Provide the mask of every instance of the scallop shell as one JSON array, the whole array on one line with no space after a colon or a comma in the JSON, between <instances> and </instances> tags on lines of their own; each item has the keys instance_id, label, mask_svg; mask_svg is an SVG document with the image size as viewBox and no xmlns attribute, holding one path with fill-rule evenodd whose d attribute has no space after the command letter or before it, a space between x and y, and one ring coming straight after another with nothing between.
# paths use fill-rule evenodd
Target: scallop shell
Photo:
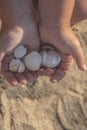
<instances>
[{"instance_id":1,"label":"scallop shell","mask_svg":"<svg viewBox=\"0 0 87 130\"><path fill-rule=\"evenodd\" d=\"M12 59L9 66L10 71L14 72L23 73L25 71L25 67L23 62L19 59Z\"/></svg>"},{"instance_id":2,"label":"scallop shell","mask_svg":"<svg viewBox=\"0 0 87 130\"><path fill-rule=\"evenodd\" d=\"M43 61L42 64L43 66L53 68L59 65L61 61L61 56L55 51L50 51L48 52L44 51L41 53Z\"/></svg>"},{"instance_id":3,"label":"scallop shell","mask_svg":"<svg viewBox=\"0 0 87 130\"><path fill-rule=\"evenodd\" d=\"M21 45L20 45L15 49L14 54L15 58L18 58L19 59L25 56L27 52L27 48L25 46Z\"/></svg>"},{"instance_id":4,"label":"scallop shell","mask_svg":"<svg viewBox=\"0 0 87 130\"><path fill-rule=\"evenodd\" d=\"M24 62L27 69L31 71L38 71L39 70L42 63L42 59L41 55L37 52L36 51L32 51L32 52L28 54L28 55L24 57Z\"/></svg>"}]
</instances>

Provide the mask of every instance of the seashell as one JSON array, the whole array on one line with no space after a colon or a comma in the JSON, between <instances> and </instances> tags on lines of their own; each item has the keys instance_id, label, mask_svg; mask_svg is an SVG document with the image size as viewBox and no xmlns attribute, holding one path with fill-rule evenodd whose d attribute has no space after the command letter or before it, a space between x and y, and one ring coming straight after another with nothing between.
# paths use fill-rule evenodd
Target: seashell
<instances>
[{"instance_id":1,"label":"seashell","mask_svg":"<svg viewBox=\"0 0 87 130\"><path fill-rule=\"evenodd\" d=\"M9 66L10 71L14 72L23 73L25 71L25 67L23 62L19 59L12 59Z\"/></svg>"},{"instance_id":2,"label":"seashell","mask_svg":"<svg viewBox=\"0 0 87 130\"><path fill-rule=\"evenodd\" d=\"M54 51L54 48L51 46L45 45L44 47L43 45L43 50L48 51Z\"/></svg>"},{"instance_id":3,"label":"seashell","mask_svg":"<svg viewBox=\"0 0 87 130\"><path fill-rule=\"evenodd\" d=\"M25 66L23 62L21 60L21 62L18 68L18 73L23 73L25 70Z\"/></svg>"},{"instance_id":4,"label":"seashell","mask_svg":"<svg viewBox=\"0 0 87 130\"><path fill-rule=\"evenodd\" d=\"M42 64L43 66L53 68L59 65L61 61L61 56L55 51L47 51L49 52L44 51L41 53L42 57Z\"/></svg>"},{"instance_id":5,"label":"seashell","mask_svg":"<svg viewBox=\"0 0 87 130\"><path fill-rule=\"evenodd\" d=\"M15 49L14 54L15 58L18 58L19 59L25 56L27 52L27 48L25 46L21 45L20 45Z\"/></svg>"},{"instance_id":6,"label":"seashell","mask_svg":"<svg viewBox=\"0 0 87 130\"><path fill-rule=\"evenodd\" d=\"M13 72L17 72L18 68L19 65L21 61L18 59L12 59L10 63L10 70Z\"/></svg>"},{"instance_id":7,"label":"seashell","mask_svg":"<svg viewBox=\"0 0 87 130\"><path fill-rule=\"evenodd\" d=\"M38 71L39 70L42 63L42 59L41 55L37 52L36 51L32 51L32 52L25 56L24 58L24 62L27 69L31 71Z\"/></svg>"}]
</instances>

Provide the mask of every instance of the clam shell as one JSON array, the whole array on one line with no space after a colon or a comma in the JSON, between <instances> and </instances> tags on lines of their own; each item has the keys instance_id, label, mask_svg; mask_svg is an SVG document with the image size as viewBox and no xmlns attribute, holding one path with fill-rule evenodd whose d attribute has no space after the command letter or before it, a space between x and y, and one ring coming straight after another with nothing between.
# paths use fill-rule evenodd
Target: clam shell
<instances>
[{"instance_id":1,"label":"clam shell","mask_svg":"<svg viewBox=\"0 0 87 130\"><path fill-rule=\"evenodd\" d=\"M10 71L14 72L23 73L25 71L25 67L23 62L19 59L15 59L11 60L9 67Z\"/></svg>"},{"instance_id":2,"label":"clam shell","mask_svg":"<svg viewBox=\"0 0 87 130\"><path fill-rule=\"evenodd\" d=\"M19 59L25 56L27 52L27 48L22 45L20 45L15 49L14 54L15 58L18 58Z\"/></svg>"},{"instance_id":3,"label":"clam shell","mask_svg":"<svg viewBox=\"0 0 87 130\"><path fill-rule=\"evenodd\" d=\"M11 70L9 71L16 72L17 72L19 65L21 62L19 59L12 59L10 63L9 69Z\"/></svg>"},{"instance_id":4,"label":"clam shell","mask_svg":"<svg viewBox=\"0 0 87 130\"><path fill-rule=\"evenodd\" d=\"M53 51L46 52L44 51L41 53L42 55L43 60L42 65L46 67L53 68L59 65L61 61L61 57L57 52Z\"/></svg>"},{"instance_id":5,"label":"clam shell","mask_svg":"<svg viewBox=\"0 0 87 130\"><path fill-rule=\"evenodd\" d=\"M18 69L18 73L23 73L25 70L25 66L23 62L22 61L19 65Z\"/></svg>"},{"instance_id":6,"label":"clam shell","mask_svg":"<svg viewBox=\"0 0 87 130\"><path fill-rule=\"evenodd\" d=\"M42 65L45 66L46 61L47 57L47 53L48 52L44 51L42 53L41 51L42 59Z\"/></svg>"},{"instance_id":7,"label":"clam shell","mask_svg":"<svg viewBox=\"0 0 87 130\"><path fill-rule=\"evenodd\" d=\"M42 59L41 55L37 52L36 51L32 51L32 52L25 56L24 58L24 62L27 69L31 71L38 71L39 70L42 63Z\"/></svg>"}]
</instances>

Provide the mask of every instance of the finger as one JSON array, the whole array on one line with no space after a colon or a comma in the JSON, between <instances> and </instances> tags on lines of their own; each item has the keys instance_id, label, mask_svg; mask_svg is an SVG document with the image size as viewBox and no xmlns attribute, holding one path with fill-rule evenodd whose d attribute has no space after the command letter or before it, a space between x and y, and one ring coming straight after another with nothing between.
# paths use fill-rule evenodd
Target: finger
<instances>
[{"instance_id":1,"label":"finger","mask_svg":"<svg viewBox=\"0 0 87 130\"><path fill-rule=\"evenodd\" d=\"M45 67L41 68L38 72L38 76L50 76L54 73L55 69L56 68L50 68Z\"/></svg>"},{"instance_id":2,"label":"finger","mask_svg":"<svg viewBox=\"0 0 87 130\"><path fill-rule=\"evenodd\" d=\"M78 40L76 45L78 46L74 46L76 47L72 48L71 53L76 62L77 65L80 70L87 70L86 63L85 65L85 60L83 52L79 43L79 42Z\"/></svg>"},{"instance_id":3,"label":"finger","mask_svg":"<svg viewBox=\"0 0 87 130\"><path fill-rule=\"evenodd\" d=\"M15 73L15 77L17 78L18 82L20 82L22 84L26 84L27 83L27 79L26 78L23 74Z\"/></svg>"},{"instance_id":4,"label":"finger","mask_svg":"<svg viewBox=\"0 0 87 130\"><path fill-rule=\"evenodd\" d=\"M64 55L61 63L58 69L56 69L55 73L52 75L51 80L51 81L55 82L58 81L64 77L67 72L71 69L73 62L73 61L72 57L65 55L65 57ZM66 62L65 63L65 61L66 61Z\"/></svg>"},{"instance_id":5,"label":"finger","mask_svg":"<svg viewBox=\"0 0 87 130\"><path fill-rule=\"evenodd\" d=\"M1 73L8 82L10 84L14 86L15 86L19 83L18 82L13 73L8 70L9 71L5 71L1 72Z\"/></svg>"},{"instance_id":6,"label":"finger","mask_svg":"<svg viewBox=\"0 0 87 130\"><path fill-rule=\"evenodd\" d=\"M39 76L43 76L43 73L45 68L41 68L37 73L39 78Z\"/></svg>"},{"instance_id":7,"label":"finger","mask_svg":"<svg viewBox=\"0 0 87 130\"><path fill-rule=\"evenodd\" d=\"M34 78L31 72L27 71L25 71L24 74L27 79L28 82L33 82L34 80Z\"/></svg>"},{"instance_id":8,"label":"finger","mask_svg":"<svg viewBox=\"0 0 87 130\"><path fill-rule=\"evenodd\" d=\"M56 73L51 77L50 81L54 83L55 83L60 80L65 76L67 72L66 71L62 69L58 69Z\"/></svg>"},{"instance_id":9,"label":"finger","mask_svg":"<svg viewBox=\"0 0 87 130\"><path fill-rule=\"evenodd\" d=\"M73 62L69 63L62 63L61 65L61 69L62 69L67 72L68 71L71 69Z\"/></svg>"},{"instance_id":10,"label":"finger","mask_svg":"<svg viewBox=\"0 0 87 130\"><path fill-rule=\"evenodd\" d=\"M68 62L72 60L73 59L72 55L67 55L62 53L61 56L62 63L63 62Z\"/></svg>"},{"instance_id":11,"label":"finger","mask_svg":"<svg viewBox=\"0 0 87 130\"><path fill-rule=\"evenodd\" d=\"M18 84L17 80L12 72L9 71L9 64L6 63L2 61L1 64L1 73L8 82L12 85L16 86Z\"/></svg>"},{"instance_id":12,"label":"finger","mask_svg":"<svg viewBox=\"0 0 87 130\"><path fill-rule=\"evenodd\" d=\"M4 59L0 62L0 71L5 71L9 70L9 64L12 59L13 59L13 55L6 55L2 58Z\"/></svg>"},{"instance_id":13,"label":"finger","mask_svg":"<svg viewBox=\"0 0 87 130\"><path fill-rule=\"evenodd\" d=\"M33 76L33 78L35 81L38 77L38 73L36 72L31 72Z\"/></svg>"},{"instance_id":14,"label":"finger","mask_svg":"<svg viewBox=\"0 0 87 130\"><path fill-rule=\"evenodd\" d=\"M60 67L62 69L66 71L69 71L71 68L73 64L73 59L70 60L66 62L61 62Z\"/></svg>"}]
</instances>

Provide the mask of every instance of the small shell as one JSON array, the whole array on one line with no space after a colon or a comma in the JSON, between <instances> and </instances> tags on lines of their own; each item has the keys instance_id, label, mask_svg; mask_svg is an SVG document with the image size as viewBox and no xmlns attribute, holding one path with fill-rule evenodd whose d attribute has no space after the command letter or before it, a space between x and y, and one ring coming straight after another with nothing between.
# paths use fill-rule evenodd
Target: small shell
<instances>
[{"instance_id":1,"label":"small shell","mask_svg":"<svg viewBox=\"0 0 87 130\"><path fill-rule=\"evenodd\" d=\"M18 68L18 73L23 73L25 70L25 66L23 62L21 62Z\"/></svg>"},{"instance_id":2,"label":"small shell","mask_svg":"<svg viewBox=\"0 0 87 130\"><path fill-rule=\"evenodd\" d=\"M46 66L45 65L47 57L47 53L48 52L45 51L41 52L42 58L42 65Z\"/></svg>"},{"instance_id":3,"label":"small shell","mask_svg":"<svg viewBox=\"0 0 87 130\"><path fill-rule=\"evenodd\" d=\"M43 45L43 50L48 51L54 51L54 48L51 46L45 45L44 47Z\"/></svg>"},{"instance_id":4,"label":"small shell","mask_svg":"<svg viewBox=\"0 0 87 130\"><path fill-rule=\"evenodd\" d=\"M9 68L11 70L9 71L21 73L25 71L25 67L23 62L21 60L17 59L12 59L14 60L11 60Z\"/></svg>"},{"instance_id":5,"label":"small shell","mask_svg":"<svg viewBox=\"0 0 87 130\"><path fill-rule=\"evenodd\" d=\"M32 52L28 54L28 55L24 57L24 62L27 69L31 71L38 71L39 70L42 63L42 59L41 55L37 52L36 51L32 51Z\"/></svg>"},{"instance_id":6,"label":"small shell","mask_svg":"<svg viewBox=\"0 0 87 130\"><path fill-rule=\"evenodd\" d=\"M59 65L61 60L61 58L59 54L57 52L53 51L49 51L49 52L44 51L41 53L43 58L43 63L42 64L43 66L53 68Z\"/></svg>"},{"instance_id":7,"label":"small shell","mask_svg":"<svg viewBox=\"0 0 87 130\"><path fill-rule=\"evenodd\" d=\"M12 59L10 63L9 69L13 72L17 72L18 68L18 67L21 62L19 59Z\"/></svg>"},{"instance_id":8,"label":"small shell","mask_svg":"<svg viewBox=\"0 0 87 130\"><path fill-rule=\"evenodd\" d=\"M27 48L22 45L20 45L15 49L14 54L15 58L18 58L19 59L25 56L27 52Z\"/></svg>"}]
</instances>

